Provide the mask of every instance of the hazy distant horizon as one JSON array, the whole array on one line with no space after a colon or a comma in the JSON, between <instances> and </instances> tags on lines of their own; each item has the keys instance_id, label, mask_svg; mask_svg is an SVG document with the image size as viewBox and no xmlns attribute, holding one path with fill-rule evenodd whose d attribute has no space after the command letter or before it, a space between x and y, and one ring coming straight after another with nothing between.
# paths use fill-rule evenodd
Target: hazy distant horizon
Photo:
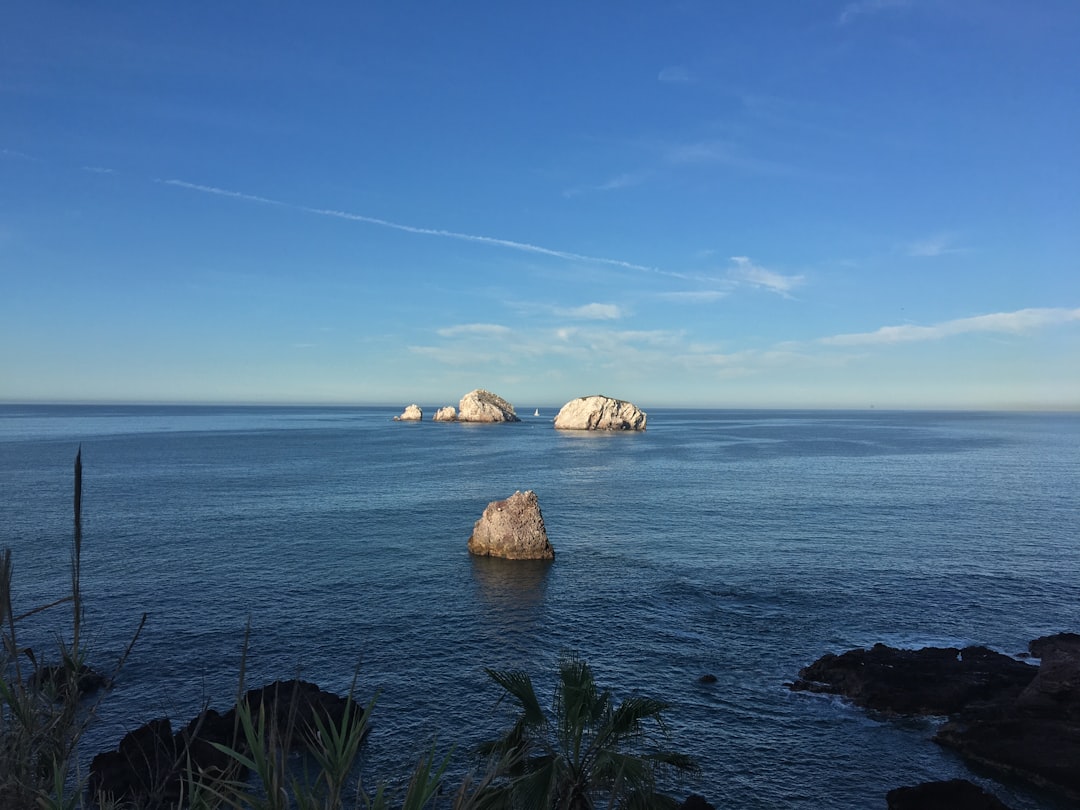
<instances>
[{"instance_id":1,"label":"hazy distant horizon","mask_svg":"<svg viewBox=\"0 0 1080 810\"><path fill-rule=\"evenodd\" d=\"M429 420L437 408L449 405L457 407L460 398L443 401L404 398L393 401L250 400L246 401L200 400L0 400L0 407L102 407L283 408L323 408L342 409L353 408L386 409L397 414L410 404L416 404L423 410L425 420ZM673 410L760 411L894 411L1018 413L1080 413L1080 405L1028 404L981 405L975 404L921 404L885 405L829 404L683 403L629 400L646 412L652 409ZM553 414L575 396L558 402L531 401L511 402L519 416L530 416L535 408Z\"/></svg>"}]
</instances>

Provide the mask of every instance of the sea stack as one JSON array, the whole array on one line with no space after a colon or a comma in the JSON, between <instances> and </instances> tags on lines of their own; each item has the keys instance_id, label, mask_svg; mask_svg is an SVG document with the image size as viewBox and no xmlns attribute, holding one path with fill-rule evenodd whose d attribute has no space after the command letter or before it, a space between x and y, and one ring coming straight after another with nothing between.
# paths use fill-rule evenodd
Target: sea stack
<instances>
[{"instance_id":1,"label":"sea stack","mask_svg":"<svg viewBox=\"0 0 1080 810\"><path fill-rule=\"evenodd\" d=\"M421 421L423 417L422 409L417 404L411 404L406 407L401 415L394 417L394 421Z\"/></svg>"},{"instance_id":2,"label":"sea stack","mask_svg":"<svg viewBox=\"0 0 1080 810\"><path fill-rule=\"evenodd\" d=\"M433 417L433 421L437 421L452 422L457 420L457 416L455 408L452 406L447 406L437 409Z\"/></svg>"},{"instance_id":3,"label":"sea stack","mask_svg":"<svg viewBox=\"0 0 1080 810\"><path fill-rule=\"evenodd\" d=\"M481 389L477 389L465 395L460 401L458 411L458 422L519 422L520 420L515 411L514 406L504 399L488 391Z\"/></svg>"},{"instance_id":4,"label":"sea stack","mask_svg":"<svg viewBox=\"0 0 1080 810\"><path fill-rule=\"evenodd\" d=\"M629 402L601 395L592 395L573 400L565 404L554 419L555 429L574 430L644 431L646 427L647 415L637 407Z\"/></svg>"},{"instance_id":5,"label":"sea stack","mask_svg":"<svg viewBox=\"0 0 1080 810\"><path fill-rule=\"evenodd\" d=\"M489 556L517 560L553 560L555 555L546 533L546 529L535 492L531 491L517 491L508 499L490 503L474 526L473 532L468 541L468 552L478 556Z\"/></svg>"}]
</instances>

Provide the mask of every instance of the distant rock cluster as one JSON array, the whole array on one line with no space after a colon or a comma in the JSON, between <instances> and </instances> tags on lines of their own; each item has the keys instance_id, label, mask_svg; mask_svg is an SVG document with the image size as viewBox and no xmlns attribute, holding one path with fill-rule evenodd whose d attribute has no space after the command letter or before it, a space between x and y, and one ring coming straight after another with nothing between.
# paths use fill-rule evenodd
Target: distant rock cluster
<instances>
[{"instance_id":1,"label":"distant rock cluster","mask_svg":"<svg viewBox=\"0 0 1080 810\"><path fill-rule=\"evenodd\" d=\"M646 429L647 415L631 402L602 395L592 395L571 400L562 407L553 421L554 427L561 430L641 431ZM490 423L521 421L511 403L492 392L482 389L475 389L462 397L456 410L453 406L439 407L434 414L431 421ZM423 419L423 412L417 404L410 404L400 416L394 417L395 421L419 421Z\"/></svg>"}]
</instances>

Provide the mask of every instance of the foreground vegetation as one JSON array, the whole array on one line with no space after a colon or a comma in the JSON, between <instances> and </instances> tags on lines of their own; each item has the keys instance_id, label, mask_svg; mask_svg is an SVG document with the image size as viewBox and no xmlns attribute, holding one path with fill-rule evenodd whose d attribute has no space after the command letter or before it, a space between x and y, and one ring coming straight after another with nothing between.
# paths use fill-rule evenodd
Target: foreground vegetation
<instances>
[{"instance_id":1,"label":"foreground vegetation","mask_svg":"<svg viewBox=\"0 0 1080 810\"><path fill-rule=\"evenodd\" d=\"M615 704L610 691L598 689L589 665L572 654L562 658L552 707L544 709L526 672L486 670L518 714L505 734L480 746L476 772L453 786L446 785L450 753L440 758L433 750L420 761L400 791L381 784L369 792L357 774L360 753L369 729L375 700L362 707L350 695L335 713L288 711L283 718L274 712L275 704L238 699L226 740L211 742L211 757L195 759L190 745L174 749L166 769L177 778L150 784L136 795L106 795L79 765L80 742L139 635L145 616L133 631L131 643L106 677L89 668L82 640L83 604L81 588L81 450L75 459L74 514L70 592L52 602L17 614L14 609L12 552L0 552L0 803L2 810L56 810L190 807L194 810L300 810L452 808L456 810L584 810L595 808L675 808L678 802L658 791L658 777L696 769L690 757L664 748L663 702L636 696ZM19 624L35 614L59 609L70 610L70 635L57 637L56 662L51 664L20 643ZM244 668L241 663L238 694L243 694Z\"/></svg>"}]
</instances>

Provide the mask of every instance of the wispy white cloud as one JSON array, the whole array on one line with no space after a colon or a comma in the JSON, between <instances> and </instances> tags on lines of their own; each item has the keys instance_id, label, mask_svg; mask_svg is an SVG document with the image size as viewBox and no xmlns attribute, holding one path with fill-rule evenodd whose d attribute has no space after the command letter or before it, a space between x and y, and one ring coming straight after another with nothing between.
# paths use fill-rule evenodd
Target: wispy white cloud
<instances>
[{"instance_id":1,"label":"wispy white cloud","mask_svg":"<svg viewBox=\"0 0 1080 810\"><path fill-rule=\"evenodd\" d=\"M482 332L495 325L479 324L447 327L436 331L440 337L429 344L409 346L410 351L445 366L486 372L496 368L499 374L534 375L540 359L549 358L560 369L578 368L578 372L599 380L613 374L624 380L651 381L685 373L703 381L794 373L805 375L811 370L840 368L867 361L869 348L897 343L934 340L974 332L1021 334L1061 324L1080 322L1080 309L1048 308L982 315L925 326L888 327L865 334L840 335L805 341L779 341L770 345L729 347L683 330L640 330L612 328L604 323L583 323L554 328L517 328L506 331L505 340L491 341Z\"/></svg>"},{"instance_id":2,"label":"wispy white cloud","mask_svg":"<svg viewBox=\"0 0 1080 810\"><path fill-rule=\"evenodd\" d=\"M648 171L630 172L620 174L604 182L596 184L586 184L573 187L562 192L565 197L572 197L588 193L616 191L637 186L645 182L653 173Z\"/></svg>"},{"instance_id":3,"label":"wispy white cloud","mask_svg":"<svg viewBox=\"0 0 1080 810\"><path fill-rule=\"evenodd\" d=\"M11 159L20 160L40 162L40 159L29 154L16 150L4 148L0 148L0 157Z\"/></svg>"},{"instance_id":4,"label":"wispy white cloud","mask_svg":"<svg viewBox=\"0 0 1080 810\"><path fill-rule=\"evenodd\" d=\"M616 320L623 317L623 313L617 305L611 304L591 303L575 308L558 310L557 313L564 316L573 318L591 320Z\"/></svg>"},{"instance_id":5,"label":"wispy white cloud","mask_svg":"<svg viewBox=\"0 0 1080 810\"><path fill-rule=\"evenodd\" d=\"M765 268L752 262L747 256L736 256L730 258L735 266L728 271L728 277L739 283L767 290L790 298L790 291L804 283L804 275L785 275Z\"/></svg>"},{"instance_id":6,"label":"wispy white cloud","mask_svg":"<svg viewBox=\"0 0 1080 810\"><path fill-rule=\"evenodd\" d=\"M841 25L846 25L854 21L861 16L870 15L889 9L910 7L912 0L857 0L847 4L840 14L837 21Z\"/></svg>"},{"instance_id":7,"label":"wispy white cloud","mask_svg":"<svg viewBox=\"0 0 1080 810\"><path fill-rule=\"evenodd\" d=\"M949 254L964 253L968 249L954 245L954 238L951 234L943 233L909 243L905 247L907 255L914 257L935 257Z\"/></svg>"},{"instance_id":8,"label":"wispy white cloud","mask_svg":"<svg viewBox=\"0 0 1080 810\"><path fill-rule=\"evenodd\" d=\"M1021 334L1044 328L1080 320L1080 308L1029 308L1012 312L988 314L952 320L926 326L910 324L882 327L874 332L843 334L821 338L817 342L825 345L850 347L854 346L887 345L914 342L939 340L963 334L986 333Z\"/></svg>"},{"instance_id":9,"label":"wispy white cloud","mask_svg":"<svg viewBox=\"0 0 1080 810\"><path fill-rule=\"evenodd\" d=\"M548 256L565 260L607 265L632 270L654 273L665 273L657 268L617 259L585 255L553 249L533 244L487 236L409 225L380 218L343 211L295 204L251 194L174 179L159 179L155 182L197 192L250 202L281 207L316 215L375 225L404 232L483 244Z\"/></svg>"},{"instance_id":10,"label":"wispy white cloud","mask_svg":"<svg viewBox=\"0 0 1080 810\"><path fill-rule=\"evenodd\" d=\"M436 333L443 337L459 337L463 336L480 337L504 337L510 335L513 331L508 327L497 324L475 323L471 324L464 324L441 328Z\"/></svg>"},{"instance_id":11,"label":"wispy white cloud","mask_svg":"<svg viewBox=\"0 0 1080 810\"><path fill-rule=\"evenodd\" d=\"M664 155L665 163L674 166L689 166L707 164L714 164L757 174L776 175L787 175L799 173L797 169L782 163L752 156L747 154L731 141L715 140L708 140L689 143L676 144L668 147Z\"/></svg>"},{"instance_id":12,"label":"wispy white cloud","mask_svg":"<svg viewBox=\"0 0 1080 810\"><path fill-rule=\"evenodd\" d=\"M730 294L730 290L723 290L710 289L706 290L684 291L675 291L660 293L658 297L665 300L690 303L711 303L728 297Z\"/></svg>"},{"instance_id":13,"label":"wispy white cloud","mask_svg":"<svg viewBox=\"0 0 1080 810\"><path fill-rule=\"evenodd\" d=\"M666 83L688 83L694 81L694 77L690 71L685 67L676 65L663 68L659 73L657 77L658 81Z\"/></svg>"},{"instance_id":14,"label":"wispy white cloud","mask_svg":"<svg viewBox=\"0 0 1080 810\"><path fill-rule=\"evenodd\" d=\"M116 171L110 168L95 166L83 166L82 170L90 173L101 174L112 174Z\"/></svg>"}]
</instances>

